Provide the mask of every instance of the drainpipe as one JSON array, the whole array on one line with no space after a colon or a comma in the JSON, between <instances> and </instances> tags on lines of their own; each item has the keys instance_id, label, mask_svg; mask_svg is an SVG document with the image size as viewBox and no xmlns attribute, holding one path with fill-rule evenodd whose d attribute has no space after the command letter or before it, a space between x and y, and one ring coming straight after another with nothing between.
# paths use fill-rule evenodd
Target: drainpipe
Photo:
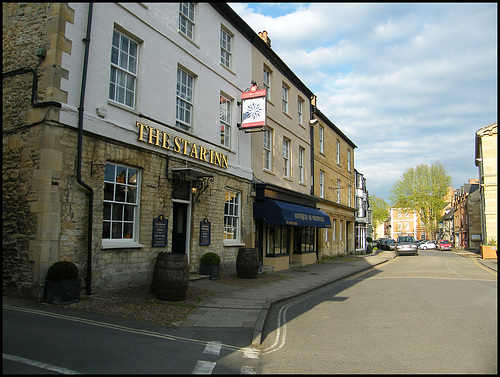
<instances>
[{"instance_id":1,"label":"drainpipe","mask_svg":"<svg viewBox=\"0 0 500 377\"><path fill-rule=\"evenodd\" d=\"M88 229L87 252L87 266L86 287L87 296L91 294L92 270L92 254L93 204L93 200L94 192L91 186L86 183L81 179L82 161L83 122L84 112L84 104L86 81L88 66L90 39L93 3L89 3L86 38L82 40L85 42L85 48L84 57L81 86L80 103L78 109L78 140L77 163L77 182L87 190L89 198L88 217Z\"/></svg>"}]
</instances>

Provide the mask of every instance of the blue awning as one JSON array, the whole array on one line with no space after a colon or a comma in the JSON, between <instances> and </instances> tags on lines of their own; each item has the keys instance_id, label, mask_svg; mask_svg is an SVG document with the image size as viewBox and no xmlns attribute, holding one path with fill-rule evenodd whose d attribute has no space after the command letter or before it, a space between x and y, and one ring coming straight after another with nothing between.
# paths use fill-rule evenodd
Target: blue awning
<instances>
[{"instance_id":1,"label":"blue awning","mask_svg":"<svg viewBox=\"0 0 500 377\"><path fill-rule=\"evenodd\" d=\"M328 228L332 226L328 215L323 211L308 207L270 199L266 199L264 202L254 202L254 218L263 218L267 224L280 225L285 225L309 227L313 227Z\"/></svg>"}]
</instances>

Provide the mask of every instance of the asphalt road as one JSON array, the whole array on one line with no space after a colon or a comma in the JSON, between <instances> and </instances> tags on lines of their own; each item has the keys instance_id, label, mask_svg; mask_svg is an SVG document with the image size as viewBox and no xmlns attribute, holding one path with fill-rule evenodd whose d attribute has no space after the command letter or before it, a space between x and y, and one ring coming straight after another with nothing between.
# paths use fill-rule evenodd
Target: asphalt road
<instances>
[{"instance_id":1,"label":"asphalt road","mask_svg":"<svg viewBox=\"0 0 500 377\"><path fill-rule=\"evenodd\" d=\"M259 361L259 352L246 344L251 337L250 330L237 329L171 328L150 324L146 322L120 319L114 317L98 316L91 313L72 312L68 316L68 311L50 307L40 309L40 305L11 306L3 304L3 374L81 374L203 374L207 373L220 374L230 374L253 373L257 370Z\"/></svg>"},{"instance_id":2,"label":"asphalt road","mask_svg":"<svg viewBox=\"0 0 500 377\"><path fill-rule=\"evenodd\" d=\"M483 268L472 259L453 254L430 250L420 252L420 256L401 256L376 268L332 284L305 296L288 301L272 308L264 333L262 373L497 373L497 281L496 272Z\"/></svg>"}]
</instances>

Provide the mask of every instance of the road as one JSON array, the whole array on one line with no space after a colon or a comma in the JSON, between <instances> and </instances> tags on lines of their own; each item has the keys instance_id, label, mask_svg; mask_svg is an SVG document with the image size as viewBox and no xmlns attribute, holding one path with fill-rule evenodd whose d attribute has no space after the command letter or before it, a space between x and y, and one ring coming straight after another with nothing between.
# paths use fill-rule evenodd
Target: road
<instances>
[{"instance_id":1,"label":"road","mask_svg":"<svg viewBox=\"0 0 500 377\"><path fill-rule=\"evenodd\" d=\"M76 312L54 307L28 304L19 307L3 303L3 374L45 374L49 373L68 374L92 373L105 374L231 374L255 373L258 368L259 352L246 344L251 336L250 331L226 329L182 328L170 328L142 322L97 315L90 313Z\"/></svg>"},{"instance_id":2,"label":"road","mask_svg":"<svg viewBox=\"0 0 500 377\"><path fill-rule=\"evenodd\" d=\"M481 267L476 260L451 253L430 250L420 252L420 256L401 256L385 264L273 307L266 324L261 373L406 373L497 373L497 273Z\"/></svg>"}]
</instances>

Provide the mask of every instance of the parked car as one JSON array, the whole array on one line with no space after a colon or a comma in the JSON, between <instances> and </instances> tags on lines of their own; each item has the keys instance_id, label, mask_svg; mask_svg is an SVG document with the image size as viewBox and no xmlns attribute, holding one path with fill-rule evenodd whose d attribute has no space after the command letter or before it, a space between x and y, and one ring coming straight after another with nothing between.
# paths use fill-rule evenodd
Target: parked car
<instances>
[{"instance_id":1,"label":"parked car","mask_svg":"<svg viewBox=\"0 0 500 377\"><path fill-rule=\"evenodd\" d=\"M383 250L383 243L385 239L383 238L381 238L377 240L376 246L379 250Z\"/></svg>"},{"instance_id":2,"label":"parked car","mask_svg":"<svg viewBox=\"0 0 500 377\"><path fill-rule=\"evenodd\" d=\"M417 246L420 247L420 245L430 240L426 239L422 239L417 241Z\"/></svg>"},{"instance_id":3,"label":"parked car","mask_svg":"<svg viewBox=\"0 0 500 377\"><path fill-rule=\"evenodd\" d=\"M384 243L384 249L387 250L395 250L395 241L392 239L387 239Z\"/></svg>"},{"instance_id":4,"label":"parked car","mask_svg":"<svg viewBox=\"0 0 500 377\"><path fill-rule=\"evenodd\" d=\"M451 250L451 248L452 246L450 241L446 240L439 240L437 243L437 249L442 251L443 250Z\"/></svg>"},{"instance_id":5,"label":"parked car","mask_svg":"<svg viewBox=\"0 0 500 377\"><path fill-rule=\"evenodd\" d=\"M418 248L423 250L432 249L436 249L436 245L435 241L430 240L426 240L428 241L421 243L418 247Z\"/></svg>"},{"instance_id":6,"label":"parked car","mask_svg":"<svg viewBox=\"0 0 500 377\"><path fill-rule=\"evenodd\" d=\"M408 254L406 253L412 254L416 256L418 255L418 250L417 243L414 238L413 236L399 236L395 247L395 251L397 256L401 254Z\"/></svg>"}]
</instances>

